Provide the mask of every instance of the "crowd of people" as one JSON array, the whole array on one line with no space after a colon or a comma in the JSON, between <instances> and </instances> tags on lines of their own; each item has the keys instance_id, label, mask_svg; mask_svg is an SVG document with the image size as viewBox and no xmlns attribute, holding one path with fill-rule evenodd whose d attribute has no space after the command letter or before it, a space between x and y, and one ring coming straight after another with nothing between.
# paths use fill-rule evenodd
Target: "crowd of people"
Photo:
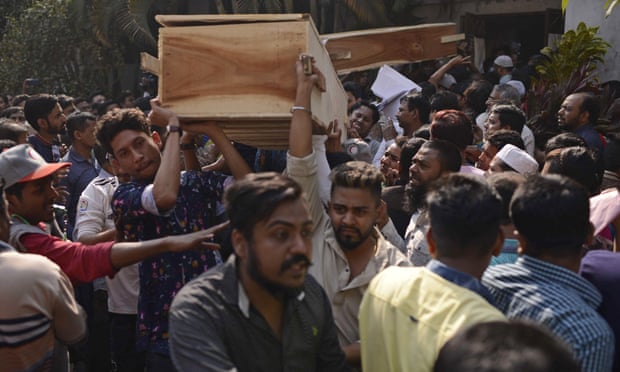
<instances>
[{"instance_id":1,"label":"crowd of people","mask_svg":"<svg viewBox=\"0 0 620 372\"><path fill-rule=\"evenodd\" d=\"M526 125L525 98L530 81L515 71L510 55L496 56L491 74L480 74L465 56L457 55L400 98L398 111L392 118L355 82L343 83L349 102L349 116L343 126L334 121L325 135L313 135L311 95L322 77L315 65L310 72L296 61L297 83L287 151L266 151L231 142L216 122L184 122L155 98L138 106L129 92L113 102L97 91L85 100L46 94L3 98L0 125L0 177L3 202L0 207L0 335L0 369L10 371L462 371L619 371L620 307L620 256L616 252L620 222L620 140L595 130L601 111L600 97L591 91L567 94L557 114L558 132L554 137L540 135ZM618 101L607 112L612 120Z\"/></svg>"}]
</instances>

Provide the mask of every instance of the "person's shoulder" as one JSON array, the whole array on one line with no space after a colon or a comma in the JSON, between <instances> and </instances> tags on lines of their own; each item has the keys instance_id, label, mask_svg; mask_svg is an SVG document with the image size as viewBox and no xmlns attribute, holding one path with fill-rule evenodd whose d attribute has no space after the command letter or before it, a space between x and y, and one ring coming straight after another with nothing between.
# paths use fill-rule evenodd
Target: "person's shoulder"
<instances>
[{"instance_id":1,"label":"person's shoulder","mask_svg":"<svg viewBox=\"0 0 620 372\"><path fill-rule=\"evenodd\" d=\"M49 281L60 276L62 271L58 265L43 255L37 254L12 252L3 253L3 257L11 262L11 266L26 278L33 279L37 278L43 281Z\"/></svg>"},{"instance_id":2,"label":"person's shoulder","mask_svg":"<svg viewBox=\"0 0 620 372\"><path fill-rule=\"evenodd\" d=\"M175 297L175 303L179 304L186 303L191 303L209 301L218 301L222 298L230 294L231 291L235 290L234 286L237 281L233 279L232 275L236 278L235 273L231 271L228 263L224 263L208 270L192 280L181 289Z\"/></svg>"}]
</instances>

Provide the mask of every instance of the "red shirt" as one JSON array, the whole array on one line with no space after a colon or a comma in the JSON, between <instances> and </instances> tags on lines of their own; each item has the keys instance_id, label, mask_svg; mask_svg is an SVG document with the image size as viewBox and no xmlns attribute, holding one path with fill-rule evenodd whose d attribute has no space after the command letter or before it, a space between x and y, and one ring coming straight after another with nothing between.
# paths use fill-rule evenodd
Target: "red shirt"
<instances>
[{"instance_id":1,"label":"red shirt","mask_svg":"<svg viewBox=\"0 0 620 372\"><path fill-rule=\"evenodd\" d=\"M111 264L111 248L115 242L105 242L92 245L86 245L78 242L64 241L57 237L51 235L32 233L22 235L20 241L26 249L28 253L39 254L45 256L58 265L70 279L74 283L85 283L104 276L114 275L116 271Z\"/></svg>"}]
</instances>

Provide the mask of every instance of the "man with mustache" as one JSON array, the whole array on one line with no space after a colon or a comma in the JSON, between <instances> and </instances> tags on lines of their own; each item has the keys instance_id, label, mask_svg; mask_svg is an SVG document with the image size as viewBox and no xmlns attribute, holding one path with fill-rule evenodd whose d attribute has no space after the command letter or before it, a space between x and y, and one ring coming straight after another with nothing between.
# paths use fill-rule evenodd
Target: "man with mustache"
<instances>
[{"instance_id":1,"label":"man with mustache","mask_svg":"<svg viewBox=\"0 0 620 372\"><path fill-rule=\"evenodd\" d=\"M340 343L350 363L354 365L361 363L359 341L358 312L362 297L371 279L379 272L391 265L409 265L403 254L393 245L386 240L376 225L387 218L386 205L380 201L383 176L378 169L365 162L347 162L336 167L330 174L331 194L326 211L320 199L317 170L317 155L312 149L312 129L310 96L320 72L315 68L312 75L304 75L299 61L297 68L298 84L290 132L287 165L288 175L301 184L307 199L314 226L312 233L314 257L314 264L309 271L324 288L331 302Z\"/></svg>"},{"instance_id":2,"label":"man with mustache","mask_svg":"<svg viewBox=\"0 0 620 372\"><path fill-rule=\"evenodd\" d=\"M405 234L405 238L407 250L407 256L414 266L425 266L432 258L427 246L426 233L429 223L425 205L425 200L428 187L432 182L452 172L458 172L461 166L461 157L459 149L450 142L442 140L432 140L423 144L412 160L412 164L409 170L409 182L406 189L410 210L413 214Z\"/></svg>"},{"instance_id":3,"label":"man with mustache","mask_svg":"<svg viewBox=\"0 0 620 372\"><path fill-rule=\"evenodd\" d=\"M210 270L185 286L174 299L170 313L170 342L172 359L177 371L346 371L344 356L339 346L328 297L315 279L306 273L311 263L313 222L299 184L289 178L273 172L248 175L234 184L226 191L224 199L232 230L231 241L235 252L226 263Z\"/></svg>"}]
</instances>

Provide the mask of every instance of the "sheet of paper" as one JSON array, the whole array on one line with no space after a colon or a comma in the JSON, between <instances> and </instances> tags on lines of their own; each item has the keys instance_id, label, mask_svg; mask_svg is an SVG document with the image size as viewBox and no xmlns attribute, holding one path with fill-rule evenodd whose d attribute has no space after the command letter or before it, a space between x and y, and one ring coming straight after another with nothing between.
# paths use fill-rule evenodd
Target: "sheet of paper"
<instances>
[{"instance_id":1,"label":"sheet of paper","mask_svg":"<svg viewBox=\"0 0 620 372\"><path fill-rule=\"evenodd\" d=\"M395 120L395 114L397 113L401 98L409 92L421 91L421 87L388 65L385 65L380 68L376 79L371 87L372 92L383 100L380 105L380 108L385 115Z\"/></svg>"}]
</instances>

